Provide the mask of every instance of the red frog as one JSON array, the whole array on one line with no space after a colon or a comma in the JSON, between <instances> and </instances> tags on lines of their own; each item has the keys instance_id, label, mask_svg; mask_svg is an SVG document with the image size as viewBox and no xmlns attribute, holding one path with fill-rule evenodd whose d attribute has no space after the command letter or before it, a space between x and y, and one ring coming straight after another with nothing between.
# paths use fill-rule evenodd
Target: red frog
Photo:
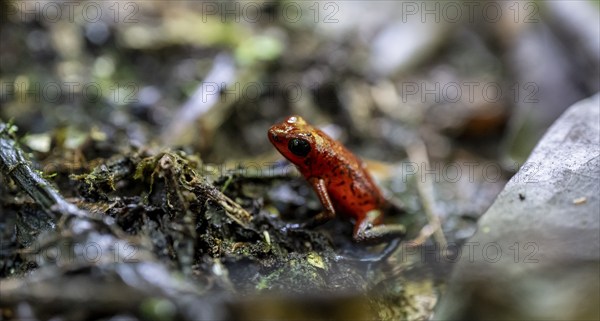
<instances>
[{"instance_id":1,"label":"red frog","mask_svg":"<svg viewBox=\"0 0 600 321\"><path fill-rule=\"evenodd\" d=\"M334 218L337 212L355 220L353 239L358 242L378 242L404 235L406 229L401 225L382 225L383 216L382 207L387 204L380 191L367 171L364 163L341 144L330 137L322 131L312 126L299 116L291 116L285 121L270 128L268 134L269 140L284 157L294 164L311 185L322 203L324 210L310 221L300 226L307 227L315 226Z\"/></svg>"}]
</instances>

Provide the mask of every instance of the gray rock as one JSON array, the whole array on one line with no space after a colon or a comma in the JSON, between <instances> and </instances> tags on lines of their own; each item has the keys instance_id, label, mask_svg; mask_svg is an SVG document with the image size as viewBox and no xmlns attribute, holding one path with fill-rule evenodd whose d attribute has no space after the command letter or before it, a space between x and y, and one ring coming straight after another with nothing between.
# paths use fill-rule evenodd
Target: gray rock
<instances>
[{"instance_id":1,"label":"gray rock","mask_svg":"<svg viewBox=\"0 0 600 321\"><path fill-rule=\"evenodd\" d=\"M567 320L600 319L600 309L597 304L600 298L600 93L572 106L553 124L516 175L509 182L493 204L478 223L478 231L463 247L454 269L448 288L437 309L435 319L443 320L476 319L480 320L493 319L554 319Z\"/></svg>"}]
</instances>

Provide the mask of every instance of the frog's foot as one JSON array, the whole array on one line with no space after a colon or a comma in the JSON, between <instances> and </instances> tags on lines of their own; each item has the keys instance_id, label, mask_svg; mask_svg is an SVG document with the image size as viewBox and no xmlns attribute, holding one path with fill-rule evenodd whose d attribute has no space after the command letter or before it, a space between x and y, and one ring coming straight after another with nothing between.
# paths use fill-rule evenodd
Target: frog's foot
<instances>
[{"instance_id":1,"label":"frog's foot","mask_svg":"<svg viewBox=\"0 0 600 321\"><path fill-rule=\"evenodd\" d=\"M380 243L384 241L391 240L404 237L406 233L406 228L400 224L393 224L383 225L385 224L376 225L376 222L381 219L382 213L378 210L371 210L360 220L356 223L353 235L354 241L361 243Z\"/></svg>"},{"instance_id":2,"label":"frog's foot","mask_svg":"<svg viewBox=\"0 0 600 321\"><path fill-rule=\"evenodd\" d=\"M357 262L372 263L383 262L393 254L398 247L401 242L401 238L397 238L390 241L381 252L359 257L353 256L346 254L338 254L333 258L337 261L350 261Z\"/></svg>"}]
</instances>

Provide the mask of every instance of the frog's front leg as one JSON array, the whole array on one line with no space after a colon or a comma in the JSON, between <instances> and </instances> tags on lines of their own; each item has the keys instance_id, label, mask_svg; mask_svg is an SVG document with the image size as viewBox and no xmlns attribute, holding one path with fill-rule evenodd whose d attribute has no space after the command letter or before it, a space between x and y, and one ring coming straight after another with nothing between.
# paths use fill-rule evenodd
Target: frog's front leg
<instances>
[{"instance_id":1,"label":"frog's front leg","mask_svg":"<svg viewBox=\"0 0 600 321\"><path fill-rule=\"evenodd\" d=\"M398 224L382 225L374 225L374 222L378 220L382 214L380 210L372 210L367 212L364 218L356 224L353 234L353 239L357 242L366 242L377 243L404 236L406 232L406 228L402 225Z\"/></svg>"},{"instance_id":2,"label":"frog's front leg","mask_svg":"<svg viewBox=\"0 0 600 321\"><path fill-rule=\"evenodd\" d=\"M318 197L324 208L324 210L309 220L303 223L288 224L284 229L286 230L290 230L302 228L312 228L327 222L335 217L335 211L332 203L326 188L326 183L323 179L317 178L310 178L308 180L311 185L316 193Z\"/></svg>"},{"instance_id":3,"label":"frog's front leg","mask_svg":"<svg viewBox=\"0 0 600 321\"><path fill-rule=\"evenodd\" d=\"M308 179L309 183L311 184L319 199L324 208L322 212L321 212L315 216L310 220L303 225L308 228L317 226L327 222L335 217L335 211L331 200L327 191L326 183L324 179L318 178L313 177Z\"/></svg>"}]
</instances>

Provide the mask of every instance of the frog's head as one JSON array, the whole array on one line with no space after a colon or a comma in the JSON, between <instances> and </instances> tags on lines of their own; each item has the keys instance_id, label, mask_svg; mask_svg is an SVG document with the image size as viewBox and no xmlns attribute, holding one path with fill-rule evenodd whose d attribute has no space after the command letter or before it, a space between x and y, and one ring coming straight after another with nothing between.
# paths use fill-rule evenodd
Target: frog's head
<instances>
[{"instance_id":1,"label":"frog's head","mask_svg":"<svg viewBox=\"0 0 600 321\"><path fill-rule=\"evenodd\" d=\"M322 145L321 131L308 124L305 120L298 116L291 116L281 123L272 126L268 132L268 137L271 142L282 155L297 166L301 172L309 171L311 164L318 154L319 150L318 146Z\"/></svg>"}]
</instances>

